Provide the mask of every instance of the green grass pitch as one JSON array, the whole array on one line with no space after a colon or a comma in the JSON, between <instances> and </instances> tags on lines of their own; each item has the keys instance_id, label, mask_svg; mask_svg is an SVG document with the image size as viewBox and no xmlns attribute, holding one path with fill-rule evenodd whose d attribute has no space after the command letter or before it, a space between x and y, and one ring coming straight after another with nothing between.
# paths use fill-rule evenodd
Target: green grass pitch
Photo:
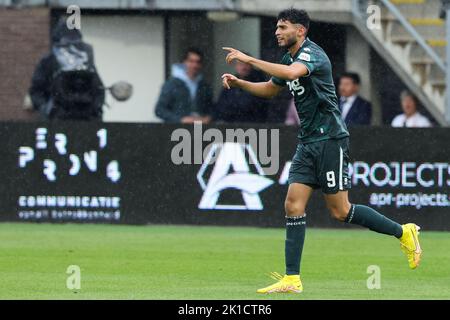
<instances>
[{"instance_id":1,"label":"green grass pitch","mask_svg":"<svg viewBox=\"0 0 450 320\"><path fill-rule=\"evenodd\" d=\"M0 227L0 299L450 299L450 233L421 231L421 240L424 251L421 266L416 270L410 270L396 239L364 230L329 230L308 228L302 264L302 278L305 291L300 294L257 295L254 290L274 282L267 275L270 271L284 272L284 229L229 227L88 225L74 224L24 224L2 223ZM78 265L81 269L81 289L77 291L67 289L66 282L68 275L66 271L69 265ZM381 271L381 289L368 289L366 284L369 275L366 268L371 265L378 265Z\"/></svg>"}]
</instances>

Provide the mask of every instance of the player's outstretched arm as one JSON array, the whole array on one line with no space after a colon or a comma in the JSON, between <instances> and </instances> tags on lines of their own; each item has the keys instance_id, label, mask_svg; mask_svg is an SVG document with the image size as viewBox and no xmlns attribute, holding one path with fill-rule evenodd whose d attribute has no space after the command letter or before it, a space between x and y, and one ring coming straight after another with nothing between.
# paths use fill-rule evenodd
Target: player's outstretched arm
<instances>
[{"instance_id":1,"label":"player's outstretched arm","mask_svg":"<svg viewBox=\"0 0 450 320\"><path fill-rule=\"evenodd\" d=\"M242 89L256 96L269 99L277 95L281 91L282 87L276 85L270 80L266 82L251 82L240 79L235 76L231 74L223 74L222 77L223 88L230 89L234 87Z\"/></svg>"},{"instance_id":2,"label":"player's outstretched arm","mask_svg":"<svg viewBox=\"0 0 450 320\"><path fill-rule=\"evenodd\" d=\"M291 65L287 65L272 63L255 58L247 55L236 49L228 47L223 47L223 49L229 52L226 57L226 63L231 64L233 60L237 60L242 62L247 63L260 70L272 76L286 80L290 81L300 78L298 77L306 76L309 72L307 68L304 64L300 63L292 63Z\"/></svg>"}]
</instances>

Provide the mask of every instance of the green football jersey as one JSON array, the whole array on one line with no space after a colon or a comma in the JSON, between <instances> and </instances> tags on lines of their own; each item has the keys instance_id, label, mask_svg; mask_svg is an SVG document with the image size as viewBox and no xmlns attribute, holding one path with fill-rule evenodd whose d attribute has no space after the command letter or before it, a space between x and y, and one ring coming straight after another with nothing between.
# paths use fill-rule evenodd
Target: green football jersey
<instances>
[{"instance_id":1,"label":"green football jersey","mask_svg":"<svg viewBox=\"0 0 450 320\"><path fill-rule=\"evenodd\" d=\"M292 81L284 80L276 77L272 77L272 82L280 86L288 86L290 91L294 98L294 102L300 119L300 132L298 136L302 143L306 143L349 136L348 130L341 116L332 75L332 69L330 61L328 57L321 47L307 38L302 45L296 54L292 58L289 52L284 55L280 63L286 65L290 65L293 63L301 63L305 65L309 71L308 75L304 76Z\"/></svg>"}]
</instances>

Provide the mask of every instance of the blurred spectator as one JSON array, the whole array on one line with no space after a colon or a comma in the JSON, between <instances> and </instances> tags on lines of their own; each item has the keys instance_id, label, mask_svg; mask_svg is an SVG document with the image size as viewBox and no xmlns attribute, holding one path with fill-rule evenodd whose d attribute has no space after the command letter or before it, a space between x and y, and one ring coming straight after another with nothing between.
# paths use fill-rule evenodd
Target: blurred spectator
<instances>
[{"instance_id":1,"label":"blurred spectator","mask_svg":"<svg viewBox=\"0 0 450 320\"><path fill-rule=\"evenodd\" d=\"M347 72L340 77L339 86L339 92L340 96L339 105L342 115L342 117L347 126L358 125L370 125L371 121L371 104L367 101L358 95L360 87L360 78L357 73Z\"/></svg>"},{"instance_id":2,"label":"blurred spectator","mask_svg":"<svg viewBox=\"0 0 450 320\"><path fill-rule=\"evenodd\" d=\"M393 119L392 124L393 127L431 127L430 121L424 116L420 114L417 110L417 106L418 102L416 97L410 92L406 90L402 92L400 97L401 101L401 105L403 112L403 114L398 115Z\"/></svg>"},{"instance_id":3,"label":"blurred spectator","mask_svg":"<svg viewBox=\"0 0 450 320\"><path fill-rule=\"evenodd\" d=\"M289 105L286 116L285 124L288 125L299 125L300 123L300 121L297 110L295 106L294 99L292 99Z\"/></svg>"},{"instance_id":4,"label":"blurred spectator","mask_svg":"<svg viewBox=\"0 0 450 320\"><path fill-rule=\"evenodd\" d=\"M449 11L450 7L450 0L441 0L441 7L439 17L442 19L446 19L446 14L448 9Z\"/></svg>"},{"instance_id":5,"label":"blurred spectator","mask_svg":"<svg viewBox=\"0 0 450 320\"><path fill-rule=\"evenodd\" d=\"M232 88L228 90L223 89L214 110L214 121L247 123L258 122L266 122L267 116L268 101L265 99L259 98L239 88ZM266 80L263 74L259 71L253 69L251 65L239 61L235 63L236 76L241 79L253 82L262 82Z\"/></svg>"},{"instance_id":6,"label":"blurred spectator","mask_svg":"<svg viewBox=\"0 0 450 320\"><path fill-rule=\"evenodd\" d=\"M41 113L44 118L51 119L90 120L94 119L101 120L105 98L105 91L101 80L94 65L93 47L82 41L82 36L80 31L76 29L69 29L66 24L66 18L61 18L53 29L51 39L52 43L51 52L44 56L35 68L29 93L33 108Z\"/></svg>"},{"instance_id":7,"label":"blurred spectator","mask_svg":"<svg viewBox=\"0 0 450 320\"><path fill-rule=\"evenodd\" d=\"M200 121L207 124L210 120L210 111L212 107L212 92L210 87L203 78L202 73L201 75L203 55L198 49L190 48L185 52L183 59L183 63L172 65L172 75L163 85L155 110L157 116L166 122L173 123L192 123L195 121Z\"/></svg>"}]
</instances>

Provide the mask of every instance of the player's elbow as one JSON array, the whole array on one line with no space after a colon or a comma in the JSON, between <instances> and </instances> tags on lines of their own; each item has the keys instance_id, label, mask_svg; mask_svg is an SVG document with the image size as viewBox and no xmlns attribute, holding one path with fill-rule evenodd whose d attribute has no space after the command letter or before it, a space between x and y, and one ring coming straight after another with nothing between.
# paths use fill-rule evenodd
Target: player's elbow
<instances>
[{"instance_id":1,"label":"player's elbow","mask_svg":"<svg viewBox=\"0 0 450 320\"><path fill-rule=\"evenodd\" d=\"M289 81L293 81L299 78L298 73L294 71L290 71L288 72L287 72L286 76L286 80Z\"/></svg>"},{"instance_id":2,"label":"player's elbow","mask_svg":"<svg viewBox=\"0 0 450 320\"><path fill-rule=\"evenodd\" d=\"M308 70L303 64L299 63L295 63L291 65L284 71L286 71L286 75L285 80L289 81L293 81L308 74Z\"/></svg>"},{"instance_id":3,"label":"player's elbow","mask_svg":"<svg viewBox=\"0 0 450 320\"><path fill-rule=\"evenodd\" d=\"M263 95L261 95L261 97L267 99L271 99L275 97L280 91L280 87L277 86L270 81L266 83L266 84L263 91L264 91Z\"/></svg>"}]
</instances>

